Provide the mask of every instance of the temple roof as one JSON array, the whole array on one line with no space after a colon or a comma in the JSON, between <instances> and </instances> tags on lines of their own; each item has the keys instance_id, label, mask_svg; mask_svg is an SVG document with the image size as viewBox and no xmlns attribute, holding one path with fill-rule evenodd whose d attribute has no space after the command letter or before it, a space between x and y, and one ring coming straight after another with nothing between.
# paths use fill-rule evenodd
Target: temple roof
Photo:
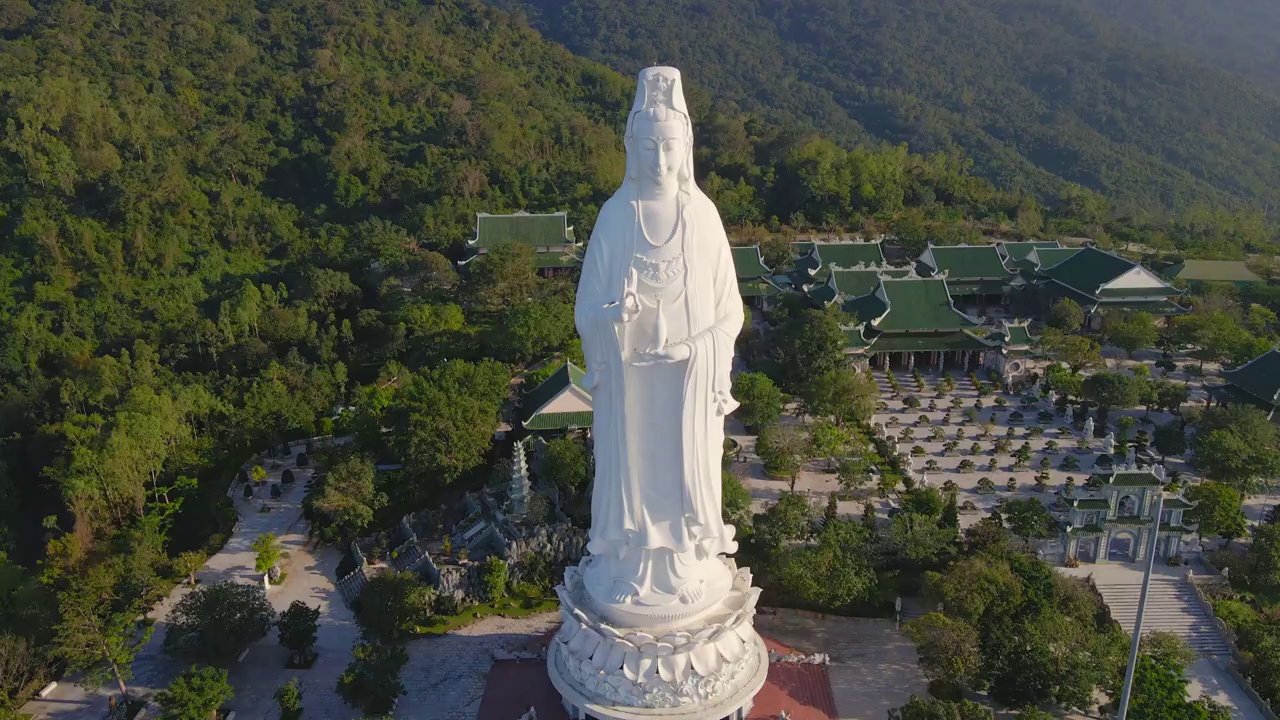
<instances>
[{"instance_id":1,"label":"temple roof","mask_svg":"<svg viewBox=\"0 0 1280 720\"><path fill-rule=\"evenodd\" d=\"M469 245L478 248L490 248L505 242L516 242L537 247L559 247L577 245L572 228L568 225L566 212L535 214L522 211L511 214L477 213L476 235L469 241Z\"/></svg>"},{"instance_id":2,"label":"temple roof","mask_svg":"<svg viewBox=\"0 0 1280 720\"><path fill-rule=\"evenodd\" d=\"M521 424L529 430L552 430L590 427L592 422L591 395L583 384L585 372L569 361L536 387L523 394L519 401Z\"/></svg>"},{"instance_id":3,"label":"temple roof","mask_svg":"<svg viewBox=\"0 0 1280 720\"><path fill-rule=\"evenodd\" d=\"M1110 253L1091 247L1082 249L1053 266L1041 268L1040 273L1051 280L1092 298L1149 298L1157 296L1166 297L1182 293L1142 266Z\"/></svg>"},{"instance_id":4,"label":"temple roof","mask_svg":"<svg viewBox=\"0 0 1280 720\"><path fill-rule=\"evenodd\" d=\"M972 246L928 246L918 259L918 264L929 276L946 270L948 279L953 282L971 280L993 280L1004 281L1014 274L1006 265L995 245L974 245Z\"/></svg>"},{"instance_id":5,"label":"temple roof","mask_svg":"<svg viewBox=\"0 0 1280 720\"><path fill-rule=\"evenodd\" d=\"M772 297L782 294L787 291L768 276L747 280L741 278L738 282L739 291L741 296L745 298L750 297Z\"/></svg>"},{"instance_id":6,"label":"temple roof","mask_svg":"<svg viewBox=\"0 0 1280 720\"><path fill-rule=\"evenodd\" d=\"M992 333L991 339L1010 349L1027 349L1038 340L1038 336L1029 335L1029 321L1011 321L1004 320L999 329Z\"/></svg>"},{"instance_id":7,"label":"temple roof","mask_svg":"<svg viewBox=\"0 0 1280 720\"><path fill-rule=\"evenodd\" d=\"M1109 473L1094 473L1094 477L1100 480L1104 485L1119 486L1159 486L1163 484L1161 480L1155 474L1153 470L1148 468L1139 470L1127 469L1119 469Z\"/></svg>"},{"instance_id":8,"label":"temple roof","mask_svg":"<svg viewBox=\"0 0 1280 720\"><path fill-rule=\"evenodd\" d=\"M833 269L822 284L812 287L808 292L808 297L815 303L828 304L842 298L847 301L866 296L874 292L880 283L881 276L900 278L909 275L909 269L890 269L886 267L882 268L872 268L856 267L852 269L837 268Z\"/></svg>"},{"instance_id":9,"label":"temple roof","mask_svg":"<svg viewBox=\"0 0 1280 720\"><path fill-rule=\"evenodd\" d=\"M763 262L761 251L758 245L732 247L731 252L737 277L740 281L745 280L752 280L772 274L772 269L766 266Z\"/></svg>"},{"instance_id":10,"label":"temple roof","mask_svg":"<svg viewBox=\"0 0 1280 720\"><path fill-rule=\"evenodd\" d=\"M796 257L795 266L811 275L830 271L834 265L843 268L852 268L861 264L865 266L884 264L885 260L881 242L839 241L841 242L795 242L791 244L793 253Z\"/></svg>"},{"instance_id":11,"label":"temple roof","mask_svg":"<svg viewBox=\"0 0 1280 720\"><path fill-rule=\"evenodd\" d=\"M1012 261L1018 261L1027 260L1032 250L1041 249L1060 248L1058 241L1026 241L1024 242L1002 242L997 244L997 247L1005 257Z\"/></svg>"},{"instance_id":12,"label":"temple roof","mask_svg":"<svg viewBox=\"0 0 1280 720\"><path fill-rule=\"evenodd\" d=\"M1221 375L1231 385L1267 406L1280 405L1280 351L1273 349L1235 369L1222 371Z\"/></svg>"},{"instance_id":13,"label":"temple roof","mask_svg":"<svg viewBox=\"0 0 1280 720\"><path fill-rule=\"evenodd\" d=\"M1260 283L1264 280L1248 269L1244 261L1211 260L1199 260L1189 259L1168 268L1162 273L1171 279L1198 282Z\"/></svg>"},{"instance_id":14,"label":"temple roof","mask_svg":"<svg viewBox=\"0 0 1280 720\"><path fill-rule=\"evenodd\" d=\"M1034 261L1036 268L1045 269L1051 268L1080 252L1081 248L1069 247L1059 247L1055 248L1034 248L1025 259Z\"/></svg>"},{"instance_id":15,"label":"temple roof","mask_svg":"<svg viewBox=\"0 0 1280 720\"><path fill-rule=\"evenodd\" d=\"M944 278L903 278L883 278L874 294L885 304L885 312L876 318L863 318L881 332L902 331L931 332L977 328L980 322L955 309Z\"/></svg>"}]
</instances>

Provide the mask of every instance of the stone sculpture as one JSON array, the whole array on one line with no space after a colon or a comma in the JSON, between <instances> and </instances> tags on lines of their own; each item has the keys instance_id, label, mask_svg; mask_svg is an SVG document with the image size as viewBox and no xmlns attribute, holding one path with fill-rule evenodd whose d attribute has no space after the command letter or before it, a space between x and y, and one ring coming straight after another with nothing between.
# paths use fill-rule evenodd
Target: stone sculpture
<instances>
[{"instance_id":1,"label":"stone sculpture","mask_svg":"<svg viewBox=\"0 0 1280 720\"><path fill-rule=\"evenodd\" d=\"M1088 439L1093 437L1095 426L1093 418L1091 417L1085 420L1083 427L1083 437Z\"/></svg>"},{"instance_id":2,"label":"stone sculpture","mask_svg":"<svg viewBox=\"0 0 1280 720\"><path fill-rule=\"evenodd\" d=\"M595 473L587 557L567 571L558 592L564 622L548 652L548 672L574 718L678 717L699 720L744 715L767 673L768 654L752 623L760 590L752 587L750 572L725 556L736 551L735 528L723 522L721 512L721 459L725 416L739 405L730 394L730 370L735 340L745 320L728 241L716 208L694 183L691 123L676 68L653 67L642 70L624 138L627 160L623 185L600 210L585 256L574 312L588 371L583 381L593 396ZM655 712L661 708L680 708L677 714Z\"/></svg>"},{"instance_id":3,"label":"stone sculpture","mask_svg":"<svg viewBox=\"0 0 1280 720\"><path fill-rule=\"evenodd\" d=\"M1126 465L1132 469L1137 469L1136 454L1136 448L1130 444L1126 452Z\"/></svg>"},{"instance_id":4,"label":"stone sculpture","mask_svg":"<svg viewBox=\"0 0 1280 720\"><path fill-rule=\"evenodd\" d=\"M1104 440L1104 445L1107 449L1107 453L1113 456L1116 452L1116 444L1115 437L1113 432L1108 432Z\"/></svg>"}]
</instances>

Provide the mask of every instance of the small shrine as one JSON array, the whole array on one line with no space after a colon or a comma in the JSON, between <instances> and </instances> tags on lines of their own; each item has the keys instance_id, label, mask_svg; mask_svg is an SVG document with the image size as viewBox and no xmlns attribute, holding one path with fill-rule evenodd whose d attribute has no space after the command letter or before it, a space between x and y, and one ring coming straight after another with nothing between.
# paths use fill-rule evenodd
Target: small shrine
<instances>
[{"instance_id":1,"label":"small shrine","mask_svg":"<svg viewBox=\"0 0 1280 720\"><path fill-rule=\"evenodd\" d=\"M1139 468L1121 467L1110 473L1095 473L1076 496L1062 498L1068 510L1063 535L1066 557L1081 562L1137 562L1145 560L1152 528L1155 501L1164 484L1164 470L1161 466ZM1181 555L1184 536L1196 530L1184 522L1184 512L1197 506L1179 494L1165 494L1156 552L1157 559Z\"/></svg>"}]
</instances>

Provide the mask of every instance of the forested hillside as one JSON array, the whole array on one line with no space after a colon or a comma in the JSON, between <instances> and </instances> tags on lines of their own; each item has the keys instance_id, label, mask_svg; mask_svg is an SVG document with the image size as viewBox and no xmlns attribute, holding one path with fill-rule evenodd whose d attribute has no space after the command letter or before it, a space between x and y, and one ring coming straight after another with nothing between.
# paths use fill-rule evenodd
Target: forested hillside
<instances>
[{"instance_id":1,"label":"forested hillside","mask_svg":"<svg viewBox=\"0 0 1280 720\"><path fill-rule=\"evenodd\" d=\"M1270 0L1152 0L1091 0L1089 5L1098 13L1126 24L1130 29L1144 33L1172 47L1185 50L1203 61L1257 82L1276 91L1280 91L1280 73L1276 69L1280 64L1280 4Z\"/></svg>"},{"instance_id":2,"label":"forested hillside","mask_svg":"<svg viewBox=\"0 0 1280 720\"><path fill-rule=\"evenodd\" d=\"M1050 195L1062 178L1107 193L1124 212L1178 211L1198 203L1218 204L1235 200L1275 207L1280 191L1280 97L1135 34L1069 0L783 0L681 0L636 6L623 0L501 0L506 5L523 7L540 30L577 52L627 72L658 61L680 65L694 84L721 99L784 121L817 127L848 144L870 137L895 143L908 142L917 153L957 149L974 159L977 171L1003 185Z\"/></svg>"}]
</instances>

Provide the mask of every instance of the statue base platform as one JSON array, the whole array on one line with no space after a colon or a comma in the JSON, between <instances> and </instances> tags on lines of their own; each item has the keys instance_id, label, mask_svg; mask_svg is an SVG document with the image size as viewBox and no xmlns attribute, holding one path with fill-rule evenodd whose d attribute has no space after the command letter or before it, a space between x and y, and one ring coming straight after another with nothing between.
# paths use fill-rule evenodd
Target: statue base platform
<instances>
[{"instance_id":1,"label":"statue base platform","mask_svg":"<svg viewBox=\"0 0 1280 720\"><path fill-rule=\"evenodd\" d=\"M548 672L571 717L577 720L651 720L674 718L682 720L741 720L751 710L753 698L765 683L769 663L768 650L752 624L760 590L752 587L750 570L735 568L730 559L723 559L731 572L732 584L714 603L674 627L624 627L610 624L608 616L597 609L585 587L581 567L567 568L563 585L557 587L564 622L548 648Z\"/></svg>"}]
</instances>

